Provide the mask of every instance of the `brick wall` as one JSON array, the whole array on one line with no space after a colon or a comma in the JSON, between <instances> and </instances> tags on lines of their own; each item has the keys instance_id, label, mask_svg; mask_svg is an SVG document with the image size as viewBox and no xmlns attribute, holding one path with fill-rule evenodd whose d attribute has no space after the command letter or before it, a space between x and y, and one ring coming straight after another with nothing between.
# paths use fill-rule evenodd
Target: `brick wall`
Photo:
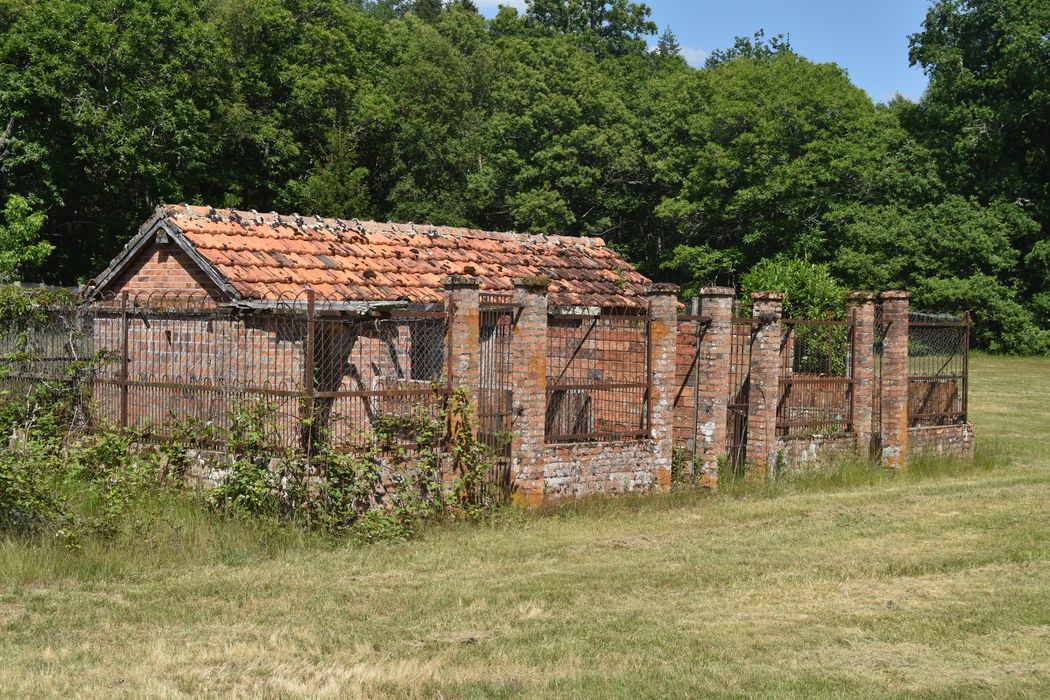
<instances>
[{"instance_id":1,"label":"brick wall","mask_svg":"<svg viewBox=\"0 0 1050 700\"><path fill-rule=\"evenodd\" d=\"M110 286L107 295L116 296L125 291L134 294L153 292L167 294L193 294L206 295L215 301L223 298L218 288L199 266L175 243L156 243L144 249Z\"/></svg>"}]
</instances>

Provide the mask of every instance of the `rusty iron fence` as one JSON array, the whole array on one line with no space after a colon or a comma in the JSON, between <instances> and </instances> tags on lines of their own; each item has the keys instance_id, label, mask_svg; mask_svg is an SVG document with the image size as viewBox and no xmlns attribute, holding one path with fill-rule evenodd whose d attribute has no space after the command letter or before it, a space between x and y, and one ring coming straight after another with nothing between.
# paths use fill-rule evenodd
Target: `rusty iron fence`
<instances>
[{"instance_id":1,"label":"rusty iron fence","mask_svg":"<svg viewBox=\"0 0 1050 700\"><path fill-rule=\"evenodd\" d=\"M908 343L909 360L908 373L908 405L910 426L925 426L946 425L966 422L968 414L968 390L970 323L969 313L960 317L944 314L913 312L909 314Z\"/></svg>"},{"instance_id":2,"label":"rusty iron fence","mask_svg":"<svg viewBox=\"0 0 1050 700\"><path fill-rule=\"evenodd\" d=\"M695 457L703 440L701 433L701 407L704 402L703 391L706 382L701 361L706 335L712 319L699 313L698 299L693 299L693 306L690 313L679 314L677 320L677 339L675 361L676 390L674 401L674 444L676 448L683 449Z\"/></svg>"},{"instance_id":3,"label":"rusty iron fence","mask_svg":"<svg viewBox=\"0 0 1050 700\"><path fill-rule=\"evenodd\" d=\"M545 432L547 442L611 441L644 439L650 435L652 374L651 315L644 309L574 310L568 313L549 313L547 335L547 378Z\"/></svg>"},{"instance_id":4,"label":"rusty iron fence","mask_svg":"<svg viewBox=\"0 0 1050 700\"><path fill-rule=\"evenodd\" d=\"M747 456L747 445L751 390L751 355L755 326L751 317L749 308L741 308L738 303L734 303L731 326L729 375L728 380L729 390L727 404L727 467L730 473L738 476L742 474L745 467Z\"/></svg>"},{"instance_id":5,"label":"rusty iron fence","mask_svg":"<svg viewBox=\"0 0 1050 700\"><path fill-rule=\"evenodd\" d=\"M366 445L378 429L386 430L410 449L417 429L438 419L450 390L445 341L449 318L446 308L388 309L364 314L342 302L323 299L308 292L248 309L219 304L204 294L125 294L49 315L55 320L34 332L50 339L29 344L27 354L5 352L8 366L2 381L8 389L47 375L57 380L71 357L84 364L83 384L90 397L87 419L92 430L133 429L147 439L167 439L176 424L197 426L198 432L221 444L230 428L237 409L252 404L264 404L272 410L281 444L310 453L319 440L338 450ZM1 334L5 343L18 342L18 333ZM431 427L431 432L443 433L443 427Z\"/></svg>"},{"instance_id":6,"label":"rusty iron fence","mask_svg":"<svg viewBox=\"0 0 1050 700\"><path fill-rule=\"evenodd\" d=\"M852 404L854 379L853 356L854 324L850 321L835 320L783 319L780 352L781 361L779 381L780 395L777 406L777 435L787 437L800 437L848 433L852 431Z\"/></svg>"},{"instance_id":7,"label":"rusty iron fence","mask_svg":"<svg viewBox=\"0 0 1050 700\"><path fill-rule=\"evenodd\" d=\"M514 390L512 372L512 334L519 307L512 302L509 295L482 294L480 301L479 326L479 381L477 398L478 439L488 452L494 469L486 482L504 499L510 496L512 484L511 464L512 456Z\"/></svg>"},{"instance_id":8,"label":"rusty iron fence","mask_svg":"<svg viewBox=\"0 0 1050 700\"><path fill-rule=\"evenodd\" d=\"M889 322L885 320L882 305L878 303L874 310L874 324L872 344L872 377L873 381L872 392L872 419L870 451L872 455L880 454L882 448L882 427L883 423L882 406L883 366L885 342L889 328Z\"/></svg>"}]
</instances>

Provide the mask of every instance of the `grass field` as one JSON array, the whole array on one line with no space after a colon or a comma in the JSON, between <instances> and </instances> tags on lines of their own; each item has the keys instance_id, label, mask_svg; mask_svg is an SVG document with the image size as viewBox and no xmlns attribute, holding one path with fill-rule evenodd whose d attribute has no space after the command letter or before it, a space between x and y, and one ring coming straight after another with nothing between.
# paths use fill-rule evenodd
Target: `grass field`
<instances>
[{"instance_id":1,"label":"grass field","mask_svg":"<svg viewBox=\"0 0 1050 700\"><path fill-rule=\"evenodd\" d=\"M242 527L166 507L136 535L119 539L120 550L88 544L81 553L0 541L0 694L7 696L335 696L597 697L990 695L1046 697L1050 690L1050 361L977 357L973 361L972 412L983 457L971 466L923 465L901 479L857 474L730 496L679 495L580 504L538 515L510 514L489 525L466 525L432 530L419 542L365 546L334 545L287 531Z\"/></svg>"}]
</instances>

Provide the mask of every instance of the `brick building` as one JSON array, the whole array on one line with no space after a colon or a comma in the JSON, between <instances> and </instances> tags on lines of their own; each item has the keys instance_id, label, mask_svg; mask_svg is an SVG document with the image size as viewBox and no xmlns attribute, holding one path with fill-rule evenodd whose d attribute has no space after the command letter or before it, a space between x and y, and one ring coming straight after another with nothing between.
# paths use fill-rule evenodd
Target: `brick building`
<instances>
[{"instance_id":1,"label":"brick building","mask_svg":"<svg viewBox=\"0 0 1050 700\"><path fill-rule=\"evenodd\" d=\"M452 387L465 387L477 406L479 437L491 447L507 487L524 503L559 497L667 487L675 471L704 486L715 487L721 470L728 468L755 475L801 464L834 450L872 451L893 467L906 463L909 443L928 451L969 452L973 433L966 419L968 325L960 321L911 321L906 293L854 294L841 320L783 319L779 293L756 294L747 313L736 307L734 289L707 288L684 314L673 285L652 284L599 239L484 232L468 229L264 214L179 205L161 207L86 292L93 344L119 360L102 367L94 383L95 419L101 423L157 429L175 416L227 427L230 406L263 399L274 405L285 442L308 449L320 438L350 449L365 444L379 419L413 420L434 415ZM930 370L908 352L929 355Z\"/></svg>"}]
</instances>

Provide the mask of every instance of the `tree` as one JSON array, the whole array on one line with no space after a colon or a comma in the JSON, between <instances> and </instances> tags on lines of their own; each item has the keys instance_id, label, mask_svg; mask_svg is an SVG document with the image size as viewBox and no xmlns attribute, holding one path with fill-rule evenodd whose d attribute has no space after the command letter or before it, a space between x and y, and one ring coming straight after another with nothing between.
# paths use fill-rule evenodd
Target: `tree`
<instances>
[{"instance_id":1,"label":"tree","mask_svg":"<svg viewBox=\"0 0 1050 700\"><path fill-rule=\"evenodd\" d=\"M0 282L9 282L20 278L20 273L24 265L39 266L53 252L54 246L46 241L39 240L45 217L42 212L34 212L27 198L12 194L8 199L3 210L3 221L0 221Z\"/></svg>"},{"instance_id":2,"label":"tree","mask_svg":"<svg viewBox=\"0 0 1050 700\"><path fill-rule=\"evenodd\" d=\"M577 37L581 45L602 57L645 52L644 37L657 34L657 26L649 18L652 12L648 6L628 0L528 0L527 17L533 22L559 34Z\"/></svg>"},{"instance_id":3,"label":"tree","mask_svg":"<svg viewBox=\"0 0 1050 700\"><path fill-rule=\"evenodd\" d=\"M67 283L92 277L110 260L160 201L196 201L263 209L300 209L303 182L325 166L334 132L351 133L360 76L383 46L374 21L340 0L213 0L205 4L182 0L51 0L27 3L8 19L0 43L0 124L13 124L0 171L0 195L19 193L38 201L47 217L43 234L57 249L46 270L46 279Z\"/></svg>"},{"instance_id":4,"label":"tree","mask_svg":"<svg viewBox=\"0 0 1050 700\"><path fill-rule=\"evenodd\" d=\"M1018 265L999 279L1012 284L1018 281L1020 298L1029 298L1044 328L1050 328L1050 280L1046 265L1046 241L1050 236L1050 60L1050 4L1033 0L940 0L930 6L921 31L911 36L911 63L921 65L931 80L927 91L918 105L899 100L895 105L912 134L933 151L950 189L989 205L1000 200L1018 205L1040 225L1019 227L1010 242L1019 252Z\"/></svg>"},{"instance_id":5,"label":"tree","mask_svg":"<svg viewBox=\"0 0 1050 700\"><path fill-rule=\"evenodd\" d=\"M793 54L789 37L779 34L766 41L764 29L759 29L751 38L739 36L735 38L734 46L728 49L715 49L705 61L705 68L712 68L738 58L769 59L780 54Z\"/></svg>"},{"instance_id":6,"label":"tree","mask_svg":"<svg viewBox=\"0 0 1050 700\"><path fill-rule=\"evenodd\" d=\"M412 12L425 22L432 23L436 22L440 18L443 7L443 0L415 0L411 6Z\"/></svg>"},{"instance_id":7,"label":"tree","mask_svg":"<svg viewBox=\"0 0 1050 700\"><path fill-rule=\"evenodd\" d=\"M676 36L668 25L661 35L656 48L657 55L663 58L672 58L681 56L681 47Z\"/></svg>"}]
</instances>

